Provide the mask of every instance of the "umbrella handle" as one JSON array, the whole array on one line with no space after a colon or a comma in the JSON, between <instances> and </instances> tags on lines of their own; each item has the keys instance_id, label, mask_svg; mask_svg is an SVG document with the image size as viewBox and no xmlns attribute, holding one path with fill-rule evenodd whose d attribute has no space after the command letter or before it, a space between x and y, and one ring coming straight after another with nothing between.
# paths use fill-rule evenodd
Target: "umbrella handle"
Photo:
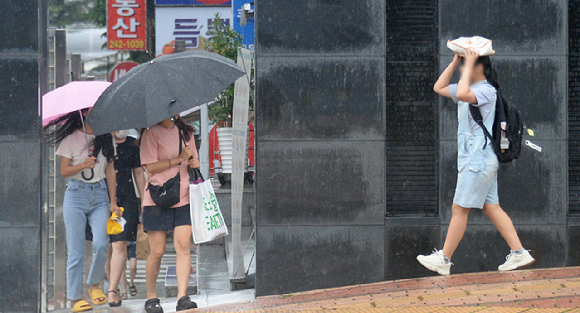
<instances>
[{"instance_id":1,"label":"umbrella handle","mask_svg":"<svg viewBox=\"0 0 580 313\"><path fill-rule=\"evenodd\" d=\"M205 181L198 167L195 169L190 169L188 170L190 178L190 182L194 184L200 184L204 182Z\"/></svg>"},{"instance_id":2,"label":"umbrella handle","mask_svg":"<svg viewBox=\"0 0 580 313\"><path fill-rule=\"evenodd\" d=\"M90 177L86 177L84 171L81 172L81 175L84 180L88 181L94 178L94 169L91 168L90 171Z\"/></svg>"}]
</instances>

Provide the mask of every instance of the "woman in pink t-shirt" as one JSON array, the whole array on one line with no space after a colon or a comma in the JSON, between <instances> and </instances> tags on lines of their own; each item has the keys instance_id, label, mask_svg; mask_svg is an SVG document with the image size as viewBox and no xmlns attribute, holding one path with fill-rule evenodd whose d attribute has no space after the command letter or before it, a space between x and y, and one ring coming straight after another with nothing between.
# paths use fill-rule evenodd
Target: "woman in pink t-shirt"
<instances>
[{"instance_id":1,"label":"woman in pink t-shirt","mask_svg":"<svg viewBox=\"0 0 580 313\"><path fill-rule=\"evenodd\" d=\"M147 313L162 313L164 309L160 306L156 290L156 285L162 257L165 251L166 235L167 231L174 231L174 243L177 255L176 264L176 270L178 286L178 294L177 311L195 308L198 306L186 295L191 269L190 240L192 232L189 202L189 179L188 168L199 168L200 164L194 142L193 134L194 128L176 117L161 122L144 131L140 140L140 149L141 163L147 172L151 185L161 186L180 172L180 202L170 208L159 208L151 198L149 187L143 191L143 226L148 235L150 254L146 263L147 298L145 309ZM180 131L186 144L182 146L180 154Z\"/></svg>"}]
</instances>

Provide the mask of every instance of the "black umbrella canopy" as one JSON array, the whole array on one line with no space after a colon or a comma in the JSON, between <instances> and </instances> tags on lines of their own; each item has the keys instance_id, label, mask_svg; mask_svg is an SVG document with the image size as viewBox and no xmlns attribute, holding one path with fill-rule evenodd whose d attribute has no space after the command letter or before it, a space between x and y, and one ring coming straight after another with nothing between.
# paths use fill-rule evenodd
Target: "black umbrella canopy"
<instances>
[{"instance_id":1,"label":"black umbrella canopy","mask_svg":"<svg viewBox=\"0 0 580 313\"><path fill-rule=\"evenodd\" d=\"M103 93L94 106L87 120L96 135L99 135L125 129L149 127L163 120L200 105L214 100L223 90L245 74L233 61L217 54L204 51L187 51L181 53L159 57L132 69L124 76L115 82Z\"/></svg>"}]
</instances>

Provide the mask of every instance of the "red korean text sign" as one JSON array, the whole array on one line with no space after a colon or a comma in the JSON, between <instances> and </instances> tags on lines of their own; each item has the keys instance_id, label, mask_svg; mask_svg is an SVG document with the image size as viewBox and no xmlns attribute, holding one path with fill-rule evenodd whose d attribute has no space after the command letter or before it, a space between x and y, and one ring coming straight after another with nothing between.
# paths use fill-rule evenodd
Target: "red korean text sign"
<instances>
[{"instance_id":1,"label":"red korean text sign","mask_svg":"<svg viewBox=\"0 0 580 313\"><path fill-rule=\"evenodd\" d=\"M138 50L145 51L147 46L146 43L147 37L146 26L147 22L146 17L146 0L107 0L107 46L109 50Z\"/></svg>"},{"instance_id":2,"label":"red korean text sign","mask_svg":"<svg viewBox=\"0 0 580 313\"><path fill-rule=\"evenodd\" d=\"M113 69L111 72L110 77L110 82L113 82L119 79L124 76L133 68L139 65L138 63L134 62L122 62L124 63L117 64Z\"/></svg>"}]
</instances>

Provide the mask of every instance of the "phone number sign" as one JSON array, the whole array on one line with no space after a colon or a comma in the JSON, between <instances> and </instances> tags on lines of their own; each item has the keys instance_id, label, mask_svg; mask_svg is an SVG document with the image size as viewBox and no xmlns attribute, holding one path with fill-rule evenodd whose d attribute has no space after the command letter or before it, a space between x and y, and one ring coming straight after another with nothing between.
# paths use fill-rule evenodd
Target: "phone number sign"
<instances>
[{"instance_id":1,"label":"phone number sign","mask_svg":"<svg viewBox=\"0 0 580 313\"><path fill-rule=\"evenodd\" d=\"M147 22L146 17L146 0L107 0L107 46L109 50L139 50L144 51L147 47L146 43L147 37L146 26Z\"/></svg>"}]
</instances>

